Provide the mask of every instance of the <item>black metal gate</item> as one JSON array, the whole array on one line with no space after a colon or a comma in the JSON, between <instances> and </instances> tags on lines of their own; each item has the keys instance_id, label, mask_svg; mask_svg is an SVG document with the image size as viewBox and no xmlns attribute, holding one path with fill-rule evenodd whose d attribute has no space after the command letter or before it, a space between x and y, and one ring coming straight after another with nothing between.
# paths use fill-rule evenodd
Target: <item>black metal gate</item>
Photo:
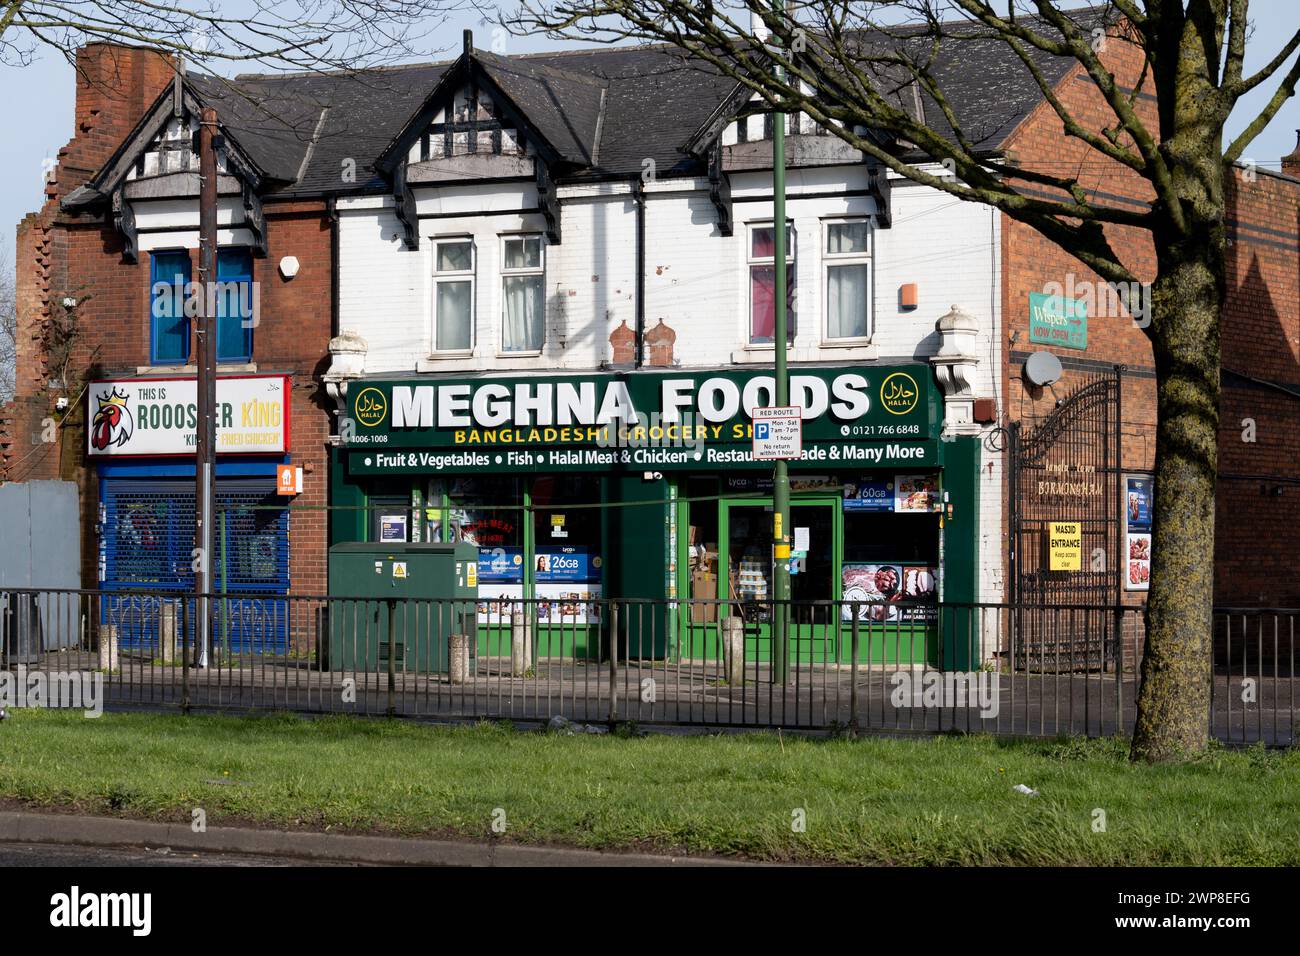
<instances>
[{"instance_id":1,"label":"black metal gate","mask_svg":"<svg viewBox=\"0 0 1300 956\"><path fill-rule=\"evenodd\" d=\"M1121 472L1121 366L1092 378L1071 389L1048 417L1026 428L1017 422L1011 428L1009 494L1011 579L1014 605L1025 612L1016 614L1015 667L1046 671L1080 671L1104 669L1113 663L1117 634L1109 627L1078 627L1078 620L1099 621L1098 615L1042 612L1046 606L1114 607L1120 600L1119 582L1121 521L1119 511ZM1052 526L1057 523L1078 524L1082 544L1078 569L1053 570L1051 558Z\"/></svg>"}]
</instances>

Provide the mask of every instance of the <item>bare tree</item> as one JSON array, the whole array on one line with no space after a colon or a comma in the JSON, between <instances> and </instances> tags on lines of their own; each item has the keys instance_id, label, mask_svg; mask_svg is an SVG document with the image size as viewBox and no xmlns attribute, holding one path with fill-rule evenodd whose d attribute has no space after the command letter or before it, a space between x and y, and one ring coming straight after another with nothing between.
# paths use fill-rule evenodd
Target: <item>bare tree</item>
<instances>
[{"instance_id":1,"label":"bare tree","mask_svg":"<svg viewBox=\"0 0 1300 956\"><path fill-rule=\"evenodd\" d=\"M1294 92L1300 73L1300 30L1279 40L1271 58L1255 73L1245 73L1250 0L1115 0L1087 10L1066 11L1046 0L945 0L787 0L735 0L720 6L709 0L526 0L513 28L598 41L651 40L669 43L751 91L764 109L808 115L833 134L900 175L963 200L987 204L1032 227L1126 294L1141 287L1135 265L1110 241L1115 226L1145 231L1153 241L1156 259L1148 326L1158 378L1154 546L1133 758L1153 761L1175 759L1207 747L1213 590L1214 508L1220 397L1220 317L1225 295L1225 181L1233 166ZM1027 167L977 146L981 137L958 115L937 76L939 55L960 57L963 42L1004 43L1058 116L1065 135L1087 146L1093 159L1074 168ZM1108 115L1102 125L1070 112L1043 63L1065 62L1092 84ZM1145 181L1153 198L1146 208L1116 207L1095 197L1098 165ZM1225 122L1241 97L1266 83L1277 84L1265 106L1225 148ZM1142 67L1127 89L1107 65L1106 43L1127 45ZM937 107L943 123L926 123L899 93L914 89ZM900 143L924 152L927 163L907 162ZM1140 98L1155 97L1154 116L1143 110Z\"/></svg>"},{"instance_id":2,"label":"bare tree","mask_svg":"<svg viewBox=\"0 0 1300 956\"><path fill-rule=\"evenodd\" d=\"M461 6L464 0L247 0L224 12L215 0L182 0L178 3L149 0L0 0L0 63L25 66L41 47L54 49L75 63L75 50L89 42L104 41L151 47L213 70L222 62L255 62L268 69L351 69L362 63L373 65L428 52L419 47L445 20L446 13Z\"/></svg>"}]
</instances>

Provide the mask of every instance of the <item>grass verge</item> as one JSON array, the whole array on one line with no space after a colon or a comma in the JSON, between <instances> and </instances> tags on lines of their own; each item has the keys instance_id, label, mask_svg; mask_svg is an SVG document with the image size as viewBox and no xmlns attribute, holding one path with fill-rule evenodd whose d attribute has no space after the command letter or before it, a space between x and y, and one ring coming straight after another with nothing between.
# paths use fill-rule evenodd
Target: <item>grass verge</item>
<instances>
[{"instance_id":1,"label":"grass verge","mask_svg":"<svg viewBox=\"0 0 1300 956\"><path fill-rule=\"evenodd\" d=\"M1123 741L1002 741L987 737L944 737L916 740L814 740L769 734L678 737L565 736L518 732L505 725L444 728L397 721L291 716L209 717L111 713L94 720L59 711L14 711L0 727L0 798L36 808L61 808L150 819L189 821L193 808L204 808L209 826L234 823L473 839L492 838L493 811L504 809L509 841L743 855L754 859L909 865L1297 865L1300 861L1300 752L1215 751L1187 765L1154 767L1129 765ZM1012 791L1019 782L1038 790L1037 798ZM1098 809L1105 814L1105 832L1095 830ZM799 810L807 827L794 829Z\"/></svg>"}]
</instances>

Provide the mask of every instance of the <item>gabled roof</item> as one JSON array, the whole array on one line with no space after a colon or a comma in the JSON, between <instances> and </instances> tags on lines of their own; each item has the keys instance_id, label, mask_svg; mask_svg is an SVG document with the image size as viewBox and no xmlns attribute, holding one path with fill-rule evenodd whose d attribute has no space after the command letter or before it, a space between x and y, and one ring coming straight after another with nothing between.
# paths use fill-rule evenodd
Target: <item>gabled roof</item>
<instances>
[{"instance_id":1,"label":"gabled roof","mask_svg":"<svg viewBox=\"0 0 1300 956\"><path fill-rule=\"evenodd\" d=\"M641 174L646 159L654 161L658 175L705 173L701 143L721 130L731 97L740 105L749 98L714 68L666 45L617 46L507 57L472 48L455 61L342 72L242 76L230 81L190 74L185 80L187 94L198 104L215 106L224 131L260 174L262 193L293 196L390 190L388 177L375 172L381 160L416 123L441 86L454 89L452 74L470 63L501 93L561 166L557 173L567 180L625 178ZM966 26L961 37L945 40L931 69L976 148L996 152L1043 99L1037 85L1008 45L975 26ZM938 105L914 86L883 74L880 81L901 104L942 135L953 136ZM1073 61L1029 51L1050 82L1059 83L1072 69ZM898 43L928 49L929 38L904 28L889 38L877 35L870 44ZM1086 29L1106 21L1105 8L1087 8L1070 13ZM69 201L102 200L103 193L79 191ZM139 147L139 127L120 151Z\"/></svg>"}]
</instances>

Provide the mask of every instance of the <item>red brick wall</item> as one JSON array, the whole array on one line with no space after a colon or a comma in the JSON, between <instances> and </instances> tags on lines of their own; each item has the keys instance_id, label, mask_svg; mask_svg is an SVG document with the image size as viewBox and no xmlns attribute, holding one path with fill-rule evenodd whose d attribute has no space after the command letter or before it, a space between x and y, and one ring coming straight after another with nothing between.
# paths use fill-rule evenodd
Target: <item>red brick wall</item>
<instances>
[{"instance_id":1,"label":"red brick wall","mask_svg":"<svg viewBox=\"0 0 1300 956\"><path fill-rule=\"evenodd\" d=\"M254 281L260 284L261 321L254 331L253 361L259 374L291 374L291 460L304 468L304 492L291 503L303 509L290 512L290 570L294 593L323 594L326 586L326 512L304 508L327 504L327 452L329 417L317 376L322 372L331 331L331 259L330 224L322 202L266 205L269 256L254 260ZM77 311L88 336L79 346L73 364L86 380L101 377L135 377L138 367L149 364L149 256L143 253L135 264L121 262L122 239L111 225L67 224L60 230L72 261L79 264L71 273L84 287L79 294L88 296ZM82 483L87 527L92 527L97 506L97 481L94 469L85 466L84 396L75 422L64 429L62 476ZM286 254L299 258L300 270L291 281L280 276L277 263ZM83 579L95 581L95 541L87 535ZM197 249L191 253L197 275Z\"/></svg>"},{"instance_id":2,"label":"red brick wall","mask_svg":"<svg viewBox=\"0 0 1300 956\"><path fill-rule=\"evenodd\" d=\"M1069 294L1072 284L1077 298L1088 283L1095 292L1103 281L1084 264L1028 226L1003 216L1003 279L1002 302L1007 360L1004 383L1005 423L1020 422L1026 430L1049 415L1074 388L1120 364L1127 366L1122 381L1120 438L1123 468L1138 471L1151 469L1154 453L1155 394L1150 344L1143 330L1122 307L1106 315L1096 304L1088 308L1087 348L1083 351L1030 342L1029 294L1047 292L1053 283ZM1022 123L1007 145L1014 158L1026 167L1057 176L1073 176L1101 202L1131 207L1152 195L1145 181L1128 169L1101 156L1079 140L1066 135L1059 115L1045 101ZM1058 95L1071 114L1088 130L1098 130L1114 122L1112 112L1079 66L1058 85ZM1105 226L1106 236L1126 266L1144 282L1154 275L1153 247L1147 234L1129 228ZM1112 37L1101 52L1122 87L1131 88L1142 67L1134 47ZM1024 356L1035 351L1051 351L1063 361L1062 379L1049 387L1035 387L1023 377ZM1149 98L1139 98L1138 111L1151 120L1154 104ZM1125 603L1141 604L1142 593L1126 593ZM1118 558L1108 548L1108 563Z\"/></svg>"},{"instance_id":3,"label":"red brick wall","mask_svg":"<svg viewBox=\"0 0 1300 956\"><path fill-rule=\"evenodd\" d=\"M1227 192L1231 242L1227 271L1228 294L1223 323L1223 398L1221 408L1219 480L1216 504L1216 602L1222 605L1300 607L1300 577L1295 568L1300 550L1300 179L1260 173L1249 183L1239 172L1231 181ZM1246 420L1254 423L1254 442L1247 442ZM1233 372L1261 381L1248 381Z\"/></svg>"}]
</instances>

